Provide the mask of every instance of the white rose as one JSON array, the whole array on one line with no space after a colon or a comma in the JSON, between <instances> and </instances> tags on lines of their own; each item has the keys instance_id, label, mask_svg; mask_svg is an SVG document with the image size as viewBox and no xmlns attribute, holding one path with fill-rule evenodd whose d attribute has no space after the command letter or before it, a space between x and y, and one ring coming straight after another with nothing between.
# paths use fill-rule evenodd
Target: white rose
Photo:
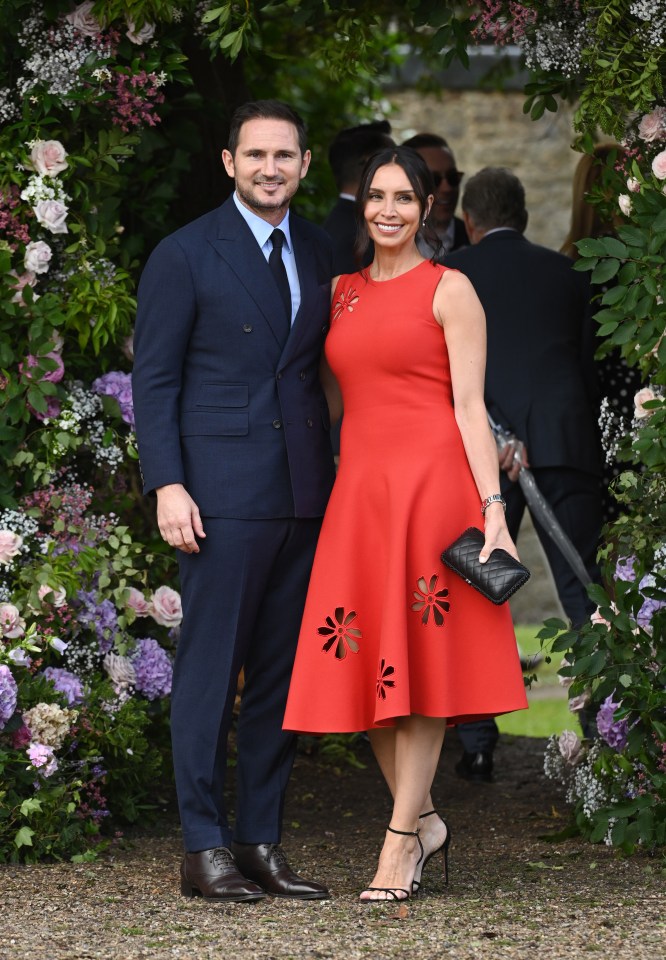
<instances>
[{"instance_id":1,"label":"white rose","mask_svg":"<svg viewBox=\"0 0 666 960\"><path fill-rule=\"evenodd\" d=\"M41 176L53 177L68 168L67 158L67 154L63 145L58 140L40 140L35 142L30 155L32 167Z\"/></svg>"},{"instance_id":2,"label":"white rose","mask_svg":"<svg viewBox=\"0 0 666 960\"><path fill-rule=\"evenodd\" d=\"M37 203L33 210L38 222L52 233L56 234L67 233L68 229L65 223L68 211L68 207L59 201L55 200L42 200Z\"/></svg>"},{"instance_id":3,"label":"white rose","mask_svg":"<svg viewBox=\"0 0 666 960\"><path fill-rule=\"evenodd\" d=\"M94 0L86 0L65 16L65 20L72 24L78 31L87 36L96 36L102 30L102 25L92 14L92 9L94 5Z\"/></svg>"},{"instance_id":4,"label":"white rose","mask_svg":"<svg viewBox=\"0 0 666 960\"><path fill-rule=\"evenodd\" d=\"M0 563L6 565L10 565L13 558L19 554L23 541L21 536L10 530L2 529L0 532Z\"/></svg>"},{"instance_id":5,"label":"white rose","mask_svg":"<svg viewBox=\"0 0 666 960\"><path fill-rule=\"evenodd\" d=\"M579 695L569 698L568 707L571 712L578 712L588 705L591 699L589 690Z\"/></svg>"},{"instance_id":6,"label":"white rose","mask_svg":"<svg viewBox=\"0 0 666 960\"><path fill-rule=\"evenodd\" d=\"M29 242L26 248L24 260L25 269L36 274L46 273L49 268L49 264L52 257L52 251L48 244L43 241Z\"/></svg>"},{"instance_id":7,"label":"white rose","mask_svg":"<svg viewBox=\"0 0 666 960\"><path fill-rule=\"evenodd\" d=\"M627 189L631 192L635 193L639 193L641 188L641 184L639 180L635 178L628 178L627 183Z\"/></svg>"},{"instance_id":8,"label":"white rose","mask_svg":"<svg viewBox=\"0 0 666 960\"><path fill-rule=\"evenodd\" d=\"M656 395L650 387L644 387L635 394L634 399L634 417L637 419L646 419L654 413L654 409L646 409L644 406L645 403L656 399Z\"/></svg>"},{"instance_id":9,"label":"white rose","mask_svg":"<svg viewBox=\"0 0 666 960\"><path fill-rule=\"evenodd\" d=\"M155 591L152 600L152 616L158 624L168 627L174 627L179 625L182 620L182 608L180 594L167 586L162 586Z\"/></svg>"},{"instance_id":10,"label":"white rose","mask_svg":"<svg viewBox=\"0 0 666 960\"><path fill-rule=\"evenodd\" d=\"M18 608L14 605L10 603L2 603L0 606L0 634L7 638L14 639L21 637L25 631L25 621L20 615Z\"/></svg>"},{"instance_id":11,"label":"white rose","mask_svg":"<svg viewBox=\"0 0 666 960\"><path fill-rule=\"evenodd\" d=\"M121 688L133 685L136 681L136 676L134 667L129 658L109 652L104 656L103 665L118 694Z\"/></svg>"},{"instance_id":12,"label":"white rose","mask_svg":"<svg viewBox=\"0 0 666 960\"><path fill-rule=\"evenodd\" d=\"M618 204L622 213L626 216L630 216L632 209L632 201L630 196L626 195L620 195L618 198Z\"/></svg>"},{"instance_id":13,"label":"white rose","mask_svg":"<svg viewBox=\"0 0 666 960\"><path fill-rule=\"evenodd\" d=\"M580 741L575 732L568 730L564 730L558 739L558 745L561 756L568 764L575 765L581 758L581 752L582 746Z\"/></svg>"},{"instance_id":14,"label":"white rose","mask_svg":"<svg viewBox=\"0 0 666 960\"><path fill-rule=\"evenodd\" d=\"M155 24L146 22L139 31L136 31L134 21L130 19L127 20L128 29L125 34L131 42L138 45L142 45L153 38L156 29Z\"/></svg>"},{"instance_id":15,"label":"white rose","mask_svg":"<svg viewBox=\"0 0 666 960\"><path fill-rule=\"evenodd\" d=\"M664 150L655 157L652 162L652 171L655 177L661 180L666 179L666 150Z\"/></svg>"}]
</instances>

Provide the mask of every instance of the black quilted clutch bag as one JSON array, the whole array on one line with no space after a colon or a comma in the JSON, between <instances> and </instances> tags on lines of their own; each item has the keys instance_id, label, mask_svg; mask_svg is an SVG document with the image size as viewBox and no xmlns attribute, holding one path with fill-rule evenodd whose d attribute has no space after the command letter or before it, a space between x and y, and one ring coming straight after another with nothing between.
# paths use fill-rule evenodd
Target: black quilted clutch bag
<instances>
[{"instance_id":1,"label":"black quilted clutch bag","mask_svg":"<svg viewBox=\"0 0 666 960\"><path fill-rule=\"evenodd\" d=\"M441 559L447 566L494 604L502 604L512 596L530 577L530 571L507 552L501 549L494 549L485 564L479 563L479 555L484 543L484 535L481 530L471 526L447 548L442 552Z\"/></svg>"}]
</instances>

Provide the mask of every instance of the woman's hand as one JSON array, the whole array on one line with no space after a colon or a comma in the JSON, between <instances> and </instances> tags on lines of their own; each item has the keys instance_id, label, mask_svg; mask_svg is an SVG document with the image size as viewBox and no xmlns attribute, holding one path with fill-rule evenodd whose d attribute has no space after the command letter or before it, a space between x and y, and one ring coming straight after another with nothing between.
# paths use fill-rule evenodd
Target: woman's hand
<instances>
[{"instance_id":1,"label":"woman's hand","mask_svg":"<svg viewBox=\"0 0 666 960\"><path fill-rule=\"evenodd\" d=\"M480 562L485 563L494 549L500 548L504 550L517 560L519 560L517 549L510 535L505 521L503 504L499 502L490 504L486 509L485 518L485 542L479 556Z\"/></svg>"}]
</instances>

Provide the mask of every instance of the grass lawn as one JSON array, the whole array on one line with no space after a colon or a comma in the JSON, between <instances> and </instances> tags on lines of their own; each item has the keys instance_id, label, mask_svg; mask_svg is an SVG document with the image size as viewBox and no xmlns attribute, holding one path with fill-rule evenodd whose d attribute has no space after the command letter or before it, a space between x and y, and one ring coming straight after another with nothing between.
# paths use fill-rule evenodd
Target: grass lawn
<instances>
[{"instance_id":1,"label":"grass lawn","mask_svg":"<svg viewBox=\"0 0 666 960\"><path fill-rule=\"evenodd\" d=\"M538 679L528 691L529 709L498 717L497 722L500 732L517 736L546 737L570 728L580 735L580 727L576 716L569 711L566 691L560 684L556 673L563 655L558 653L551 656L551 663L542 662L535 671ZM541 627L537 625L522 625L516 627L516 635L521 651L527 655L540 652L540 644L536 636Z\"/></svg>"}]
</instances>

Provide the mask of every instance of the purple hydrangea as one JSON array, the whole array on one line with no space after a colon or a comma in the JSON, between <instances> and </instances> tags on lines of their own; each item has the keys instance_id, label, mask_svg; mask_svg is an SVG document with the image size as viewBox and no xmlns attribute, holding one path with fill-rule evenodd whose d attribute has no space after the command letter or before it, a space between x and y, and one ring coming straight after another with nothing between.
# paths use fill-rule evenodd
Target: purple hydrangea
<instances>
[{"instance_id":1,"label":"purple hydrangea","mask_svg":"<svg viewBox=\"0 0 666 960\"><path fill-rule=\"evenodd\" d=\"M152 700L169 695L171 691L173 669L171 661L165 650L153 638L145 638L137 641L137 648L131 659L136 676L135 685L136 689L145 696L148 700Z\"/></svg>"},{"instance_id":2,"label":"purple hydrangea","mask_svg":"<svg viewBox=\"0 0 666 960\"><path fill-rule=\"evenodd\" d=\"M117 611L111 600L104 600L98 603L94 592L78 591L78 598L81 603L77 617L79 623L94 626L98 640L100 652L104 654L111 650L115 637L118 632Z\"/></svg>"},{"instance_id":3,"label":"purple hydrangea","mask_svg":"<svg viewBox=\"0 0 666 960\"><path fill-rule=\"evenodd\" d=\"M92 390L101 395L111 396L118 402L122 419L134 428L134 417L131 378L130 374L117 371L111 371L96 379L92 385Z\"/></svg>"},{"instance_id":4,"label":"purple hydrangea","mask_svg":"<svg viewBox=\"0 0 666 960\"><path fill-rule=\"evenodd\" d=\"M615 579L617 579L630 582L634 580L636 575L635 573L634 566L636 562L636 556L631 556L629 557L620 557L616 563L615 572Z\"/></svg>"},{"instance_id":5,"label":"purple hydrangea","mask_svg":"<svg viewBox=\"0 0 666 960\"><path fill-rule=\"evenodd\" d=\"M18 688L13 676L8 666L4 665L0 665L0 730L2 730L6 724L13 715L16 709L18 694Z\"/></svg>"},{"instance_id":6,"label":"purple hydrangea","mask_svg":"<svg viewBox=\"0 0 666 960\"><path fill-rule=\"evenodd\" d=\"M645 597L644 601L637 615L637 621L643 628L647 628L651 626L652 618L657 611L666 605L666 601ZM642 595L645 596L643 593L644 588L648 588L655 587L656 582L655 578L652 574L648 574L640 580L639 587Z\"/></svg>"},{"instance_id":7,"label":"purple hydrangea","mask_svg":"<svg viewBox=\"0 0 666 960\"><path fill-rule=\"evenodd\" d=\"M621 706L621 702L614 702L611 693L603 702L597 714L596 721L598 732L608 745L619 751L623 749L627 742L628 730L628 722L626 718L615 722L614 716L617 709Z\"/></svg>"},{"instance_id":8,"label":"purple hydrangea","mask_svg":"<svg viewBox=\"0 0 666 960\"><path fill-rule=\"evenodd\" d=\"M63 668L48 667L42 672L43 676L52 682L55 689L64 695L69 706L81 703L84 698L84 689L81 680L73 673Z\"/></svg>"}]
</instances>

